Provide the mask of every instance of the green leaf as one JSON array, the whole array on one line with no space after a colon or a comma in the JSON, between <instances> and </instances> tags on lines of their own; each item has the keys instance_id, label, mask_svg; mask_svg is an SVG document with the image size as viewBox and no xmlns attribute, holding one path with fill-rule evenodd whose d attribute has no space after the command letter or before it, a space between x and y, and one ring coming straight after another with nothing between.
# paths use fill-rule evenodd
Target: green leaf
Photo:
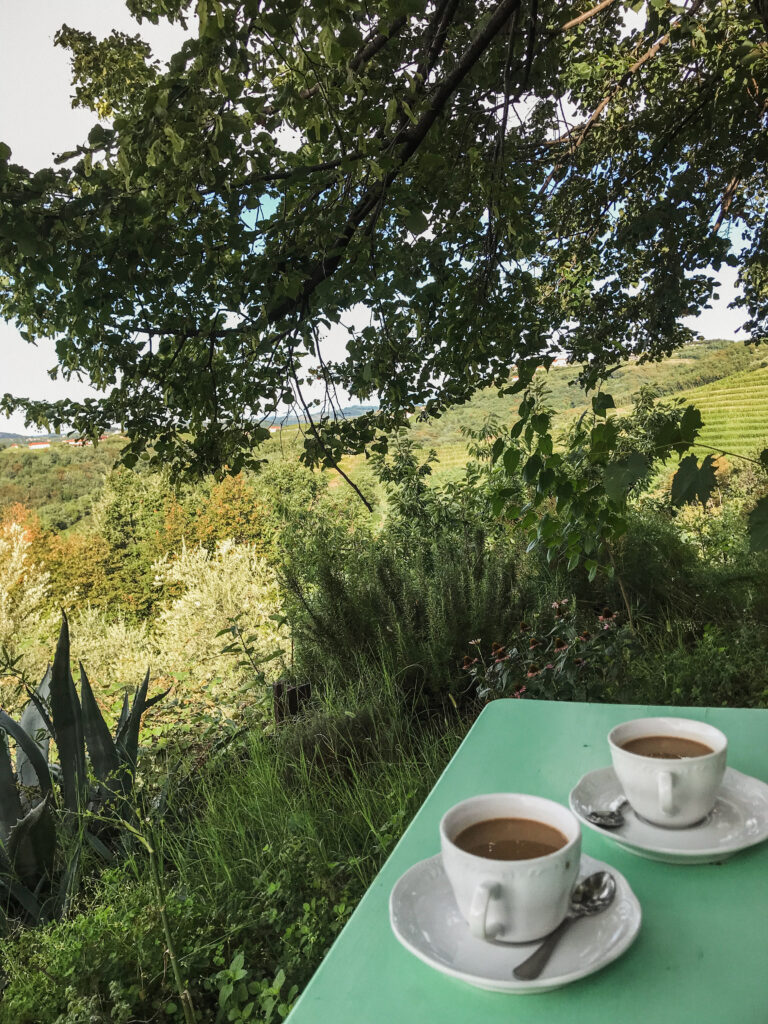
<instances>
[{"instance_id":1,"label":"green leaf","mask_svg":"<svg viewBox=\"0 0 768 1024\"><path fill-rule=\"evenodd\" d=\"M748 517L748 527L750 550L755 552L768 550L768 495L758 500L757 504Z\"/></svg>"},{"instance_id":2,"label":"green leaf","mask_svg":"<svg viewBox=\"0 0 768 1024\"><path fill-rule=\"evenodd\" d=\"M0 142L0 162L7 163L10 159L12 152L11 148L4 142Z\"/></svg>"},{"instance_id":3,"label":"green leaf","mask_svg":"<svg viewBox=\"0 0 768 1024\"><path fill-rule=\"evenodd\" d=\"M707 455L699 468L697 459L694 455L690 455L681 460L679 467L673 479L671 487L671 502L677 506L698 500L705 505L716 485L716 478L713 455Z\"/></svg>"},{"instance_id":4,"label":"green leaf","mask_svg":"<svg viewBox=\"0 0 768 1024\"><path fill-rule=\"evenodd\" d=\"M509 448L504 452L503 461L504 468L508 476L513 476L518 468L521 458L521 454L519 450L513 448Z\"/></svg>"},{"instance_id":5,"label":"green leaf","mask_svg":"<svg viewBox=\"0 0 768 1024\"><path fill-rule=\"evenodd\" d=\"M205 36L207 27L208 17L208 13L207 0L198 0L197 11L199 22L199 33L200 37Z\"/></svg>"},{"instance_id":6,"label":"green leaf","mask_svg":"<svg viewBox=\"0 0 768 1024\"><path fill-rule=\"evenodd\" d=\"M525 483L530 484L535 480L542 467L542 461L539 455L534 452L526 462L522 470L522 477Z\"/></svg>"},{"instance_id":7,"label":"green leaf","mask_svg":"<svg viewBox=\"0 0 768 1024\"><path fill-rule=\"evenodd\" d=\"M680 421L680 435L682 443L681 447L689 447L693 442L701 429L703 424L700 411L695 406L687 406Z\"/></svg>"},{"instance_id":8,"label":"green leaf","mask_svg":"<svg viewBox=\"0 0 768 1024\"><path fill-rule=\"evenodd\" d=\"M592 398L592 406L594 414L600 416L605 416L608 409L612 409L616 407L612 395L602 392L600 392Z\"/></svg>"},{"instance_id":9,"label":"green leaf","mask_svg":"<svg viewBox=\"0 0 768 1024\"><path fill-rule=\"evenodd\" d=\"M419 235L428 229L429 222L425 214L420 210L414 210L409 212L405 220L405 226L413 235Z\"/></svg>"},{"instance_id":10,"label":"green leaf","mask_svg":"<svg viewBox=\"0 0 768 1024\"><path fill-rule=\"evenodd\" d=\"M761 451L759 457L759 461L762 467L768 470L768 448Z\"/></svg>"},{"instance_id":11,"label":"green leaf","mask_svg":"<svg viewBox=\"0 0 768 1024\"><path fill-rule=\"evenodd\" d=\"M648 470L648 458L637 451L626 458L606 465L603 471L603 484L606 492L613 501L620 503L625 500L630 489L645 476Z\"/></svg>"}]
</instances>

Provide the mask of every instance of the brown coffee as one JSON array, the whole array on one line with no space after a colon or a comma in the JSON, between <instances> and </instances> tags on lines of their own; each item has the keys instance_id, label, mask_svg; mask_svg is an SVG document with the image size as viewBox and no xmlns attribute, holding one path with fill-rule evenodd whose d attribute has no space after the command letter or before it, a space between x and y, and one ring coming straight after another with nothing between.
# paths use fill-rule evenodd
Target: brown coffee
<instances>
[{"instance_id":1,"label":"brown coffee","mask_svg":"<svg viewBox=\"0 0 768 1024\"><path fill-rule=\"evenodd\" d=\"M453 841L456 846L472 855L498 860L520 860L541 857L552 853L566 845L568 838L556 828L536 820L520 818L494 818L478 822L463 829Z\"/></svg>"},{"instance_id":2,"label":"brown coffee","mask_svg":"<svg viewBox=\"0 0 768 1024\"><path fill-rule=\"evenodd\" d=\"M714 753L713 749L707 745L699 741L677 736L658 735L656 736L646 736L633 739L621 744L621 748L631 753L653 758L672 759L681 759L704 756Z\"/></svg>"}]
</instances>

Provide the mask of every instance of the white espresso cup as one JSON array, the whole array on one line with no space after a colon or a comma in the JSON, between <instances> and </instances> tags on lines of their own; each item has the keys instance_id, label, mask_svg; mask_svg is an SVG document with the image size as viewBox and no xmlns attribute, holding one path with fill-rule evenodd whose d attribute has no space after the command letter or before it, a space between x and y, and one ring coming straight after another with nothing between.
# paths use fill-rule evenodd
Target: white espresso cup
<instances>
[{"instance_id":1,"label":"white espresso cup","mask_svg":"<svg viewBox=\"0 0 768 1024\"><path fill-rule=\"evenodd\" d=\"M685 828L705 818L713 808L726 769L727 738L721 731L705 723L683 718L657 717L637 719L618 725L609 733L608 738L614 769L630 805L637 814L655 824L671 828ZM712 749L712 753L684 758L653 757L628 751L622 746L630 741L653 736L671 736L696 741Z\"/></svg>"},{"instance_id":2,"label":"white espresso cup","mask_svg":"<svg viewBox=\"0 0 768 1024\"><path fill-rule=\"evenodd\" d=\"M473 935L482 939L515 943L533 941L546 935L557 927L567 915L571 893L578 877L581 851L581 834L579 822L570 810L548 799L523 794L501 793L472 797L456 805L445 814L440 825L443 866L452 888L461 914L467 921ZM454 841L464 829L480 822L500 818L528 819L553 827L566 837L565 845L549 854L522 860L503 860L475 855L458 847Z\"/></svg>"}]
</instances>

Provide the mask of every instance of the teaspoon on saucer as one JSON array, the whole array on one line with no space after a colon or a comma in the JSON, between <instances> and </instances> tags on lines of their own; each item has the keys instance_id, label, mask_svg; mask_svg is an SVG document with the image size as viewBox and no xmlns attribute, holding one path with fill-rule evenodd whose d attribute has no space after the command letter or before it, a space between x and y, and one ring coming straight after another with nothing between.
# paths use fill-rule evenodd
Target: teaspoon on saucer
<instances>
[{"instance_id":1,"label":"teaspoon on saucer","mask_svg":"<svg viewBox=\"0 0 768 1024\"><path fill-rule=\"evenodd\" d=\"M586 877L575 888L571 896L569 914L562 922L525 961L515 967L512 973L518 980L529 981L538 978L549 960L555 948L572 923L582 917L595 915L607 909L613 902L616 892L616 883L614 878L608 871L600 871Z\"/></svg>"},{"instance_id":2,"label":"teaspoon on saucer","mask_svg":"<svg viewBox=\"0 0 768 1024\"><path fill-rule=\"evenodd\" d=\"M596 826L611 830L619 828L624 824L625 820L622 811L628 804L627 798L623 796L610 807L603 811L597 810L593 810L585 815L588 821Z\"/></svg>"}]
</instances>

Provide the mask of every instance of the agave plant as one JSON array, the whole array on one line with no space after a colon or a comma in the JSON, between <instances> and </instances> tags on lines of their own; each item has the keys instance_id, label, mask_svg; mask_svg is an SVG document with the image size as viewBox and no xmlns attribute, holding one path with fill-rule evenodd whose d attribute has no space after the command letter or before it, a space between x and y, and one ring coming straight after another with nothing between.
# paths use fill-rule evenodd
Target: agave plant
<instances>
[{"instance_id":1,"label":"agave plant","mask_svg":"<svg viewBox=\"0 0 768 1024\"><path fill-rule=\"evenodd\" d=\"M113 855L104 838L110 835L97 825L106 821L112 827L130 816L131 798L137 762L140 724L145 711L169 692L147 699L149 671L130 702L127 692L113 738L96 702L85 670L80 663L80 695L79 699L71 672L68 622L64 614L54 660L17 723L0 709L0 892L6 893L5 906L34 924L58 916L65 910L77 886L81 848L84 841L108 859ZM58 764L48 763L51 740L58 750ZM8 744L8 736L15 740L15 767Z\"/></svg>"}]
</instances>

